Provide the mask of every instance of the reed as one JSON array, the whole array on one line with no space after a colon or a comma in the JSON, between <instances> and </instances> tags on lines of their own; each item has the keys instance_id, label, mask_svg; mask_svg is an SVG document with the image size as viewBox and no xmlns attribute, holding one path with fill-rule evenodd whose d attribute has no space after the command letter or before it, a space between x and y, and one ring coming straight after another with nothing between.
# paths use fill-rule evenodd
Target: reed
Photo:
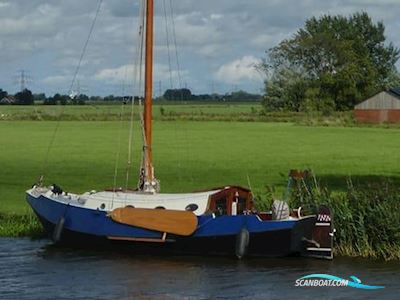
<instances>
[{"instance_id":1,"label":"reed","mask_svg":"<svg viewBox=\"0 0 400 300\"><path fill-rule=\"evenodd\" d=\"M0 213L0 237L27 237L38 238L44 236L44 232L42 227L35 215L31 213L23 214L10 214Z\"/></svg>"},{"instance_id":2,"label":"reed","mask_svg":"<svg viewBox=\"0 0 400 300\"><path fill-rule=\"evenodd\" d=\"M334 216L333 221L336 229L335 238L335 251L337 255L385 259L385 260L400 259L400 188L389 180L384 179L371 183L356 185L349 178L346 191L342 192L331 193L327 188L319 186L318 181L314 178L307 181L302 180L297 182L292 194L290 201L292 207L301 206L306 209L311 213L315 213L320 204L326 204L331 208Z\"/></svg>"}]
</instances>

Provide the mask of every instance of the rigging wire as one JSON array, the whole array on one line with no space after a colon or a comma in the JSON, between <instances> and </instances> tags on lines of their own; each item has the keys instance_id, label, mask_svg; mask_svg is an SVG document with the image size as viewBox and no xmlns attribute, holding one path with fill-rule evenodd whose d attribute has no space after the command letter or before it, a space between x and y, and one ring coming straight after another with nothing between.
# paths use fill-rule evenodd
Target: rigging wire
<instances>
[{"instance_id":1,"label":"rigging wire","mask_svg":"<svg viewBox=\"0 0 400 300\"><path fill-rule=\"evenodd\" d=\"M178 78L179 88L182 89L183 87L182 83L181 70L177 44L176 33L175 19L173 6L172 1L172 0L169 1L171 14L172 29L173 39L175 52L177 67ZM183 91L181 97L183 98Z\"/></svg>"},{"instance_id":2,"label":"rigging wire","mask_svg":"<svg viewBox=\"0 0 400 300\"><path fill-rule=\"evenodd\" d=\"M100 12L103 1L104 0L99 0L95 16L91 25L88 36L85 43L77 66L70 86L69 94L71 94L73 89L73 85L74 85L78 74L80 70L81 65L85 54L91 37L94 30L95 25L97 21L98 16Z\"/></svg>"},{"instance_id":3,"label":"rigging wire","mask_svg":"<svg viewBox=\"0 0 400 300\"><path fill-rule=\"evenodd\" d=\"M144 36L145 16L146 10L145 1L141 1L141 5L139 22L138 27L139 27L138 38L139 42L136 49L136 56L133 67L134 69L133 79L134 83L133 88L139 92L139 99L141 94L142 77L143 55ZM132 162L133 135L134 123L134 107L135 101L134 90L133 92L131 107L131 112L129 130L128 155L128 159L126 171L126 177L125 188L127 191L129 184L129 178L131 170Z\"/></svg>"},{"instance_id":4,"label":"rigging wire","mask_svg":"<svg viewBox=\"0 0 400 300\"><path fill-rule=\"evenodd\" d=\"M117 144L117 148L115 156L114 177L113 184L113 191L112 195L111 208L109 209L113 209L117 188L117 181L119 170L118 165L119 165L121 149L122 139L122 134L123 124L125 112L125 106L127 102L128 100L129 102L129 97L126 96L126 88L128 80L128 65L126 65L124 69L124 79L122 83L122 90L123 100L121 104L120 116L118 134ZM125 39L128 40L128 37L125 31Z\"/></svg>"},{"instance_id":5,"label":"rigging wire","mask_svg":"<svg viewBox=\"0 0 400 300\"><path fill-rule=\"evenodd\" d=\"M120 116L120 121L118 135L118 142L117 146L115 162L114 173L113 192L112 196L111 207L110 209L112 210L114 205L114 199L117 188L116 186L117 184L118 169L118 165L120 157L121 147L121 143L122 137L121 139L122 134L121 133L123 126L124 106L126 104L122 103L121 107Z\"/></svg>"},{"instance_id":6,"label":"rigging wire","mask_svg":"<svg viewBox=\"0 0 400 300\"><path fill-rule=\"evenodd\" d=\"M145 160L144 161L145 152L147 147L147 143L144 125L144 112L142 102L142 97L139 96L138 99L139 112L142 137L143 147L141 152L140 175L139 173L138 184L138 188L140 186L143 174L142 174L144 166ZM145 42L144 39L144 35L142 35L141 47L140 51L139 76L139 88L143 90L139 92L139 95L144 95L143 76L143 50L144 50L143 46ZM144 19L143 21L143 27L144 25Z\"/></svg>"},{"instance_id":7,"label":"rigging wire","mask_svg":"<svg viewBox=\"0 0 400 300\"><path fill-rule=\"evenodd\" d=\"M175 56L177 68L178 82L181 93L180 97L182 102L184 101L183 84L180 59L176 34L175 14L172 0L169 0L170 12L171 21L172 27L171 31L172 31L173 40L174 44ZM188 141L191 141L188 137L188 132L185 120L183 122L184 126L181 126L181 132L183 132L184 138L184 147L178 147L179 151L180 150L185 152L183 153L186 157L186 161L189 161L192 154L190 152L188 146ZM194 180L192 172L189 172L185 178L189 177L191 182L195 181ZM179 155L178 167L182 170L181 159L184 155Z\"/></svg>"},{"instance_id":8,"label":"rigging wire","mask_svg":"<svg viewBox=\"0 0 400 300\"><path fill-rule=\"evenodd\" d=\"M73 86L75 82L77 77L84 57L90 40L92 35L102 6L103 0L99 0L94 18L91 25L88 35L81 53L78 64L75 70L68 93L68 95L72 95ZM58 118L55 129L54 130L47 149L44 163L43 163L41 175L40 174L38 185L42 185L44 177L47 171L49 154L52 148L61 123L61 117L64 111L65 106L62 106Z\"/></svg>"},{"instance_id":9,"label":"rigging wire","mask_svg":"<svg viewBox=\"0 0 400 300\"><path fill-rule=\"evenodd\" d=\"M170 46L170 42L168 24L167 9L166 4L166 0L163 0L163 5L164 15L165 25L166 41L167 45L168 61L170 77L170 86L172 90L173 88L172 67L171 59Z\"/></svg>"}]
</instances>

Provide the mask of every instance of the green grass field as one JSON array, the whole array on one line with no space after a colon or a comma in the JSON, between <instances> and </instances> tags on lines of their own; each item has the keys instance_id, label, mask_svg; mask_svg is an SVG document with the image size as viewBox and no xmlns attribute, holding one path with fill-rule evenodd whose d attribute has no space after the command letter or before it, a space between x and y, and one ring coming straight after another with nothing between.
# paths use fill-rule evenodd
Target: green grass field
<instances>
[{"instance_id":1,"label":"green grass field","mask_svg":"<svg viewBox=\"0 0 400 300\"><path fill-rule=\"evenodd\" d=\"M103 105L89 104L82 106L47 106L43 105L27 106L0 106L0 120L59 120L73 120L77 121L84 120L94 121L113 120L120 120L121 111L125 120L129 120L131 113L131 107L129 103L123 107L119 104L109 105ZM255 116L262 108L261 103L248 103L206 104L202 103L174 104L163 103L154 105L153 112L154 119L173 117L199 118L203 116L211 117L232 118L239 116ZM136 104L135 111L136 117L139 110Z\"/></svg>"},{"instance_id":2,"label":"green grass field","mask_svg":"<svg viewBox=\"0 0 400 300\"><path fill-rule=\"evenodd\" d=\"M315 127L300 126L288 123L200 122L179 121L167 122L155 121L154 126L154 157L157 177L160 179L163 192L184 192L230 184L248 185L248 177L254 190L261 190L267 185L277 186L281 191L285 184L286 176L290 168L312 168L318 177L332 187L337 188L345 185L345 177L352 175L355 180L373 179L375 175L400 178L400 129L369 128ZM127 152L128 122L92 122L60 122L60 127L50 154L48 167L46 173L46 184L57 183L70 192L82 192L94 189L98 190L113 186L114 170L121 135L118 186L125 186ZM29 210L24 200L24 193L38 178L41 173L49 142L57 122L39 122L31 121L15 122L1 121L0 129L0 212L13 212L22 213ZM135 124L134 164L131 173L130 187L136 186L138 163L140 159L140 133L138 124Z\"/></svg>"}]
</instances>

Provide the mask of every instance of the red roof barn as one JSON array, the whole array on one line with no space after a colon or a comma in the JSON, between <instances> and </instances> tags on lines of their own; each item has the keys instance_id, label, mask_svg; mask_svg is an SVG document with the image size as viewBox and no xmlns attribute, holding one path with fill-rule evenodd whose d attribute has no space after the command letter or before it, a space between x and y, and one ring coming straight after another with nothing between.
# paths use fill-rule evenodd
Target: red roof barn
<instances>
[{"instance_id":1,"label":"red roof barn","mask_svg":"<svg viewBox=\"0 0 400 300\"><path fill-rule=\"evenodd\" d=\"M364 123L400 123L400 88L395 89L391 89L387 91L383 91L368 99L355 106L354 112L354 116L357 122Z\"/></svg>"}]
</instances>

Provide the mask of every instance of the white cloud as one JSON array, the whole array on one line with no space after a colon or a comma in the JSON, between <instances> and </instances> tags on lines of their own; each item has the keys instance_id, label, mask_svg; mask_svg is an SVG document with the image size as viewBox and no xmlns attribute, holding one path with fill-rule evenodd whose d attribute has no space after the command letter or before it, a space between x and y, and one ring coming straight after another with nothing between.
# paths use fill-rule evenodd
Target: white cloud
<instances>
[{"instance_id":1,"label":"white cloud","mask_svg":"<svg viewBox=\"0 0 400 300\"><path fill-rule=\"evenodd\" d=\"M57 75L53 76L49 76L41 80L42 82L43 83L47 85L58 86L63 86L67 87L70 83L72 79L72 77L71 76L61 75Z\"/></svg>"},{"instance_id":2,"label":"white cloud","mask_svg":"<svg viewBox=\"0 0 400 300\"><path fill-rule=\"evenodd\" d=\"M47 4L44 4L37 7L37 9L26 15L19 18L15 18L11 16L5 17L0 18L0 37L5 35L9 36L18 35L24 37L33 35L38 36L44 36L54 34L57 32L55 26L57 18L58 18L59 10L56 8Z\"/></svg>"},{"instance_id":3,"label":"white cloud","mask_svg":"<svg viewBox=\"0 0 400 300\"><path fill-rule=\"evenodd\" d=\"M10 6L10 3L8 2L0 2L0 9L2 9Z\"/></svg>"},{"instance_id":4,"label":"white cloud","mask_svg":"<svg viewBox=\"0 0 400 300\"><path fill-rule=\"evenodd\" d=\"M195 52L205 57L206 58L215 58L213 59L220 57L220 55L221 53L226 51L226 45L222 44L212 43L213 44L209 43L211 44L206 44L202 46L199 47Z\"/></svg>"},{"instance_id":5,"label":"white cloud","mask_svg":"<svg viewBox=\"0 0 400 300\"><path fill-rule=\"evenodd\" d=\"M263 33L258 35L254 37L250 40L251 45L257 47L260 51L267 50L269 46L270 47L277 44L284 39L289 37L291 33L292 32L286 33L276 32L273 32L269 33Z\"/></svg>"},{"instance_id":6,"label":"white cloud","mask_svg":"<svg viewBox=\"0 0 400 300\"><path fill-rule=\"evenodd\" d=\"M242 81L260 81L260 75L257 71L255 67L260 61L259 59L253 56L249 55L233 61L223 65L219 68L215 75L216 79L226 83L236 84Z\"/></svg>"}]
</instances>

